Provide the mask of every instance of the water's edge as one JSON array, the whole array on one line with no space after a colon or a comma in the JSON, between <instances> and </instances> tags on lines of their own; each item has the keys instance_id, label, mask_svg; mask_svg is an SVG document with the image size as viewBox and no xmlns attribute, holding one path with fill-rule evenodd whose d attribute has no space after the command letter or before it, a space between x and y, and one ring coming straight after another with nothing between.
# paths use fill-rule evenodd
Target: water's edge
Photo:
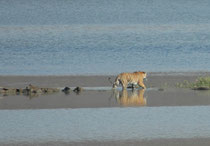
<instances>
[{"instance_id":1,"label":"water's edge","mask_svg":"<svg viewBox=\"0 0 210 146\"><path fill-rule=\"evenodd\" d=\"M14 142L46 142L54 140L68 142L80 142L88 140L104 141L121 140L135 140L167 138L183 138L206 137L210 137L210 122L209 124L210 116L210 106L195 106L191 107L156 107L134 108L96 108L74 109L54 109L24 110L0 110L1 123L0 127L1 131L0 138L0 142L10 142L11 140Z\"/></svg>"}]
</instances>

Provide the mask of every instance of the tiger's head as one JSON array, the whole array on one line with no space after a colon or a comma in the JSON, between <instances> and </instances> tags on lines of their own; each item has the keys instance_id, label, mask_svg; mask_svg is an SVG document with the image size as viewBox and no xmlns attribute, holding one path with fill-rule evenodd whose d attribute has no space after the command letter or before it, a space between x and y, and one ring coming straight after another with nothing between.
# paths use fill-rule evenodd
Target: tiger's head
<instances>
[{"instance_id":1,"label":"tiger's head","mask_svg":"<svg viewBox=\"0 0 210 146\"><path fill-rule=\"evenodd\" d=\"M148 78L147 77L147 73L145 72L140 71L136 72L133 73L139 73L143 78L144 79Z\"/></svg>"},{"instance_id":2,"label":"tiger's head","mask_svg":"<svg viewBox=\"0 0 210 146\"><path fill-rule=\"evenodd\" d=\"M147 73L146 72L142 72L144 80L145 79L147 78Z\"/></svg>"}]
</instances>

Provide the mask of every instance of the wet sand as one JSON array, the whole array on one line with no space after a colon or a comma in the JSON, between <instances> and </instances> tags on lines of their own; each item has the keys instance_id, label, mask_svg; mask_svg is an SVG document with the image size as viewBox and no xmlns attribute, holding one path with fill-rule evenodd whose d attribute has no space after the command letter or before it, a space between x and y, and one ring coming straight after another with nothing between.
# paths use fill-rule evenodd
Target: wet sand
<instances>
[{"instance_id":1,"label":"wet sand","mask_svg":"<svg viewBox=\"0 0 210 146\"><path fill-rule=\"evenodd\" d=\"M210 75L210 73L148 73L148 79L145 83L147 87L147 90L136 90L133 92L129 90L126 92L124 92L119 89L115 91L111 90L111 84L108 80L108 77L111 77L111 80L114 81L115 76L0 76L0 87L17 88L24 88L30 84L41 87L50 87L63 89L65 86L72 87L80 86L83 87L89 87L93 89L100 87L110 88L110 90L85 90L78 94L72 91L68 94L61 92L56 93L37 96L11 95L6 95L0 94L0 109L31 109L66 108L94 108L98 107L141 106L183 106L206 105L210 105L210 91L196 91L189 89L185 89L177 88L175 84L187 80L191 82L196 80L197 77Z\"/></svg>"},{"instance_id":2,"label":"wet sand","mask_svg":"<svg viewBox=\"0 0 210 146\"><path fill-rule=\"evenodd\" d=\"M125 93L122 91L118 90L114 92L110 90L100 91L84 91L79 94L75 93L72 91L68 94L62 93L62 92L44 95L29 97L31 96L17 95L1 96L0 103L0 109L43 109L66 108L89 108L112 107L127 107L133 106L137 107L137 106L141 107L146 106L150 107L157 106L191 106L206 105L210 105L210 95L209 91L194 91L187 89L168 88L163 91L151 90L145 91L141 90L133 91L130 90Z\"/></svg>"},{"instance_id":3,"label":"wet sand","mask_svg":"<svg viewBox=\"0 0 210 146\"><path fill-rule=\"evenodd\" d=\"M109 76L113 82L116 76L96 75L98 76L2 76L1 74L0 79L0 87L12 87L21 88L25 87L29 84L40 86L49 87L63 87L68 86L73 87L77 86L88 87L107 86L111 86L111 84L108 80ZM185 80L191 81L195 81L196 78L202 76L209 76L210 72L185 72L183 73L148 73L147 78L149 79L144 83L149 87L161 87L165 86L174 87L174 86L177 82L181 82Z\"/></svg>"}]
</instances>

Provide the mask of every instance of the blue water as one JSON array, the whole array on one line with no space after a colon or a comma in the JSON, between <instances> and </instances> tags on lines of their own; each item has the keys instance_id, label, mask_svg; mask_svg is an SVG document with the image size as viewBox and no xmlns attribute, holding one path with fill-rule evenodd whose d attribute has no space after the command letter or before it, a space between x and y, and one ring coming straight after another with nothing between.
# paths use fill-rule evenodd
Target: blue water
<instances>
[{"instance_id":1,"label":"blue water","mask_svg":"<svg viewBox=\"0 0 210 146\"><path fill-rule=\"evenodd\" d=\"M0 110L1 123L0 126L0 143L33 142L63 141L67 142L100 141L130 140L137 140L166 138L206 138L210 137L210 106L193 106L191 107L166 107L122 108L109 108L87 109L68 109L34 110Z\"/></svg>"},{"instance_id":2,"label":"blue water","mask_svg":"<svg viewBox=\"0 0 210 146\"><path fill-rule=\"evenodd\" d=\"M149 72L192 71L210 71L210 8L210 1L206 0L178 0L174 1L166 0L117 0L113 1L109 0L104 0L100 1L94 0L36 0L22 0L18 1L14 0L0 0L0 75L55 75L100 74L115 74L120 72L142 70Z\"/></svg>"}]
</instances>

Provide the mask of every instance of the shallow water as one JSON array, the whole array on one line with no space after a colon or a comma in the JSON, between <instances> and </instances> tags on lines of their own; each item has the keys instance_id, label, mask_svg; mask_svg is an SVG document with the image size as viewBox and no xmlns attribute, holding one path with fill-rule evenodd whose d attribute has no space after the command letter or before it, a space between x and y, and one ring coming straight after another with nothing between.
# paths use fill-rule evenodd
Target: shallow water
<instances>
[{"instance_id":1,"label":"shallow water","mask_svg":"<svg viewBox=\"0 0 210 146\"><path fill-rule=\"evenodd\" d=\"M133 1L120 0L99 2L95 0L81 1L83 0L73 1L56 0L50 1L42 1L22 0L20 3L14 0L10 1L3 0L0 4L0 57L1 75L67 75L72 74L76 75L81 74L114 74L125 71L129 71L144 70L148 72L173 71L209 71L210 48L210 16L209 1L199 1L195 0L189 1L169 1L165 0L149 1Z\"/></svg>"},{"instance_id":2,"label":"shallow water","mask_svg":"<svg viewBox=\"0 0 210 146\"><path fill-rule=\"evenodd\" d=\"M170 25L154 25L150 26L140 25L136 25L132 26L128 25L117 26L113 25L105 25L93 26L91 25L77 26L8 26L0 27L0 64L3 68L0 70L0 74L5 75L67 75L72 74L76 75L80 74L113 74L125 71L143 70L152 72L169 71L210 71L209 68L210 53L209 49L210 43L208 40L210 39L210 25L181 25L174 24Z\"/></svg>"},{"instance_id":3,"label":"shallow water","mask_svg":"<svg viewBox=\"0 0 210 146\"><path fill-rule=\"evenodd\" d=\"M103 90L109 87L103 88L99 88L89 87L89 90L85 90L81 92L76 93L72 91L65 93L61 92L59 93L39 95L41 94L31 94L27 96L21 95L8 95L0 94L0 109L38 109L77 108L95 108L116 107L144 107L173 106L210 106L210 91L194 91L187 89L165 89L159 90L155 88L149 88L145 91L146 90L123 90L125 91L117 90Z\"/></svg>"},{"instance_id":4,"label":"shallow water","mask_svg":"<svg viewBox=\"0 0 210 146\"><path fill-rule=\"evenodd\" d=\"M202 138L210 137L210 106L194 106L192 107L167 107L123 108L119 108L75 109L28 110L0 110L0 115L1 119L0 130L0 139L1 143L14 142L37 142L60 141L70 142L87 141L97 141L132 140L154 139L163 138L187 138L204 137Z\"/></svg>"}]
</instances>

